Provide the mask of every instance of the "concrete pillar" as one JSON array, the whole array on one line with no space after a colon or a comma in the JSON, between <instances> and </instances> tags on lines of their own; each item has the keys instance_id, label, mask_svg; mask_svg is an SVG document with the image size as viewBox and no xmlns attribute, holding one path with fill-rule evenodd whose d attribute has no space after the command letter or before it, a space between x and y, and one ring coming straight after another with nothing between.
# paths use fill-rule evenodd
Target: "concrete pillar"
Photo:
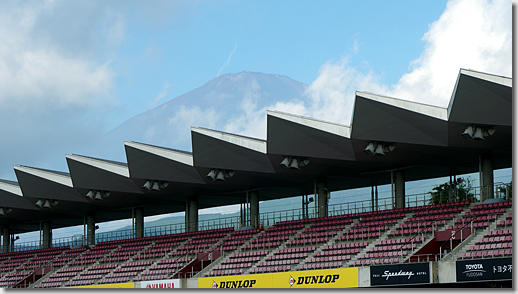
<instances>
[{"instance_id":1,"label":"concrete pillar","mask_svg":"<svg viewBox=\"0 0 518 294\"><path fill-rule=\"evenodd\" d=\"M190 200L189 211L189 218L190 228L192 232L197 231L198 231L198 203L197 199L192 199Z\"/></svg>"},{"instance_id":2,"label":"concrete pillar","mask_svg":"<svg viewBox=\"0 0 518 294\"><path fill-rule=\"evenodd\" d=\"M375 211L375 199L374 190L374 186L371 186L371 211Z\"/></svg>"},{"instance_id":3,"label":"concrete pillar","mask_svg":"<svg viewBox=\"0 0 518 294\"><path fill-rule=\"evenodd\" d=\"M494 198L494 191L493 187L494 179L492 163L492 157L485 155L481 155L479 161L480 161L479 166L481 180L480 178L480 184L482 185L481 190L481 202L486 199L490 199Z\"/></svg>"},{"instance_id":4,"label":"concrete pillar","mask_svg":"<svg viewBox=\"0 0 518 294\"><path fill-rule=\"evenodd\" d=\"M400 171L395 171L395 208L404 208L406 203L405 200L405 184L404 171L402 170L398 170Z\"/></svg>"},{"instance_id":5,"label":"concrete pillar","mask_svg":"<svg viewBox=\"0 0 518 294\"><path fill-rule=\"evenodd\" d=\"M3 251L1 252L10 252L10 229L9 225L5 225L3 226L2 227L2 231L3 247Z\"/></svg>"},{"instance_id":6,"label":"concrete pillar","mask_svg":"<svg viewBox=\"0 0 518 294\"><path fill-rule=\"evenodd\" d=\"M43 238L42 243L43 241L42 247L45 248L51 248L52 246L52 234L51 221L49 220L47 220L42 222Z\"/></svg>"},{"instance_id":7,"label":"concrete pillar","mask_svg":"<svg viewBox=\"0 0 518 294\"><path fill-rule=\"evenodd\" d=\"M259 228L260 219L259 218L259 198L258 191L253 191L249 193L250 211L250 225L256 228Z\"/></svg>"},{"instance_id":8,"label":"concrete pillar","mask_svg":"<svg viewBox=\"0 0 518 294\"><path fill-rule=\"evenodd\" d=\"M187 198L186 201L185 222L185 228L186 232L191 232L198 231L198 203L196 198Z\"/></svg>"},{"instance_id":9,"label":"concrete pillar","mask_svg":"<svg viewBox=\"0 0 518 294\"><path fill-rule=\"evenodd\" d=\"M135 233L135 238L139 238L144 237L144 214L142 206L134 209L134 213Z\"/></svg>"},{"instance_id":10,"label":"concrete pillar","mask_svg":"<svg viewBox=\"0 0 518 294\"><path fill-rule=\"evenodd\" d=\"M326 217L328 214L327 190L327 186L325 182L321 181L319 181L317 185L318 208L318 217Z\"/></svg>"},{"instance_id":11,"label":"concrete pillar","mask_svg":"<svg viewBox=\"0 0 518 294\"><path fill-rule=\"evenodd\" d=\"M87 245L91 246L94 245L95 245L95 218L93 213L89 213L86 217L87 233Z\"/></svg>"}]
</instances>

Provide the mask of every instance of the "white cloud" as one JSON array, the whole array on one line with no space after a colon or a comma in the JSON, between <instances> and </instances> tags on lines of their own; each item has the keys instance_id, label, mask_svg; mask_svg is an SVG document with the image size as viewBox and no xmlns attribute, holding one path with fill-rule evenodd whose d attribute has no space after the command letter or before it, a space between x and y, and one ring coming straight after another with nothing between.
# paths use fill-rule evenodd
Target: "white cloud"
<instances>
[{"instance_id":1,"label":"white cloud","mask_svg":"<svg viewBox=\"0 0 518 294\"><path fill-rule=\"evenodd\" d=\"M258 102L261 98L259 93L260 87L256 80L252 80L250 90L245 95L239 106L240 115L234 116L229 119L223 129L225 132L234 133L246 134L249 136L257 138L266 138L266 107L260 108L258 106Z\"/></svg>"},{"instance_id":2,"label":"white cloud","mask_svg":"<svg viewBox=\"0 0 518 294\"><path fill-rule=\"evenodd\" d=\"M410 72L402 76L396 85L384 85L381 81L381 77L371 69L366 72L363 65L361 68L349 64L347 56L337 61L330 61L322 65L316 79L307 89L305 100L283 101L270 105L268 109L312 117L328 121L349 125L351 118L354 101L355 91L363 91L447 107L460 68L467 68L499 75L511 76L512 66L511 7L509 2L505 0L488 1L484 0L451 0L440 18L430 25L429 31L424 34L423 39L426 43L424 50L420 57L410 63ZM264 109L259 109L245 97L242 106L247 115L235 117L228 121L224 130L251 136L263 137L266 117ZM353 44L353 52L360 50L357 38Z\"/></svg>"},{"instance_id":3,"label":"white cloud","mask_svg":"<svg viewBox=\"0 0 518 294\"><path fill-rule=\"evenodd\" d=\"M113 86L114 73L109 69L109 62L97 63L80 56L63 52L62 48L49 42L42 40L38 41L36 32L40 30L39 21L54 10L54 2L49 1L29 6L16 6L12 5L10 11L3 11L0 23L0 38L3 42L0 51L0 104L14 101L18 104L27 105L63 107L71 105L85 106L103 104L109 101L110 97L109 92Z\"/></svg>"},{"instance_id":4,"label":"white cloud","mask_svg":"<svg viewBox=\"0 0 518 294\"><path fill-rule=\"evenodd\" d=\"M423 39L426 43L425 50L418 59L413 61L411 65L411 72L405 74L393 88L392 96L446 107L450 99L457 76L460 68L470 68L474 70L507 76L512 76L512 42L511 27L512 21L510 1L501 0L497 1L473 0L456 0L448 2L446 9L439 19L430 25L429 31L424 35Z\"/></svg>"}]
</instances>

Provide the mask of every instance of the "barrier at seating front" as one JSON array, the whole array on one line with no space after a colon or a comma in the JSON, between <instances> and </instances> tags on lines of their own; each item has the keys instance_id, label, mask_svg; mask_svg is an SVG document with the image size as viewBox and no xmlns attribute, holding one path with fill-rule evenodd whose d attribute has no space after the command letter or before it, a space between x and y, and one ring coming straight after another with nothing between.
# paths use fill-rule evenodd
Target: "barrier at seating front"
<instances>
[{"instance_id":1,"label":"barrier at seating front","mask_svg":"<svg viewBox=\"0 0 518 294\"><path fill-rule=\"evenodd\" d=\"M198 288L339 288L358 287L358 268L341 268L337 269L312 270L308 271L285 272L261 274L211 277L203 278L198 278Z\"/></svg>"}]
</instances>

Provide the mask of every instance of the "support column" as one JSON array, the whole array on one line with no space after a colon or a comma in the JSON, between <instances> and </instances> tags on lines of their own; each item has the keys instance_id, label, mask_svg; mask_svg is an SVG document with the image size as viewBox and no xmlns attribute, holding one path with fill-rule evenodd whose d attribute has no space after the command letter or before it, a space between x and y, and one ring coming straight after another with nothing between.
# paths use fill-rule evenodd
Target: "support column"
<instances>
[{"instance_id":1,"label":"support column","mask_svg":"<svg viewBox=\"0 0 518 294\"><path fill-rule=\"evenodd\" d=\"M87 233L86 232L87 241L87 245L90 246L96 245L95 244L95 217L93 213L88 213L86 217Z\"/></svg>"},{"instance_id":2,"label":"support column","mask_svg":"<svg viewBox=\"0 0 518 294\"><path fill-rule=\"evenodd\" d=\"M405 202L405 186L404 171L402 170L398 170L400 171L395 171L395 207L398 208L404 208L406 203Z\"/></svg>"},{"instance_id":3,"label":"support column","mask_svg":"<svg viewBox=\"0 0 518 294\"><path fill-rule=\"evenodd\" d=\"M494 179L492 163L492 158L487 155L481 155L479 160L480 180L480 184L482 185L481 190L481 197L480 201L482 202L486 199L490 199L494 198L494 191L493 187Z\"/></svg>"},{"instance_id":4,"label":"support column","mask_svg":"<svg viewBox=\"0 0 518 294\"><path fill-rule=\"evenodd\" d=\"M371 211L375 211L375 199L374 190L374 186L371 186Z\"/></svg>"},{"instance_id":5,"label":"support column","mask_svg":"<svg viewBox=\"0 0 518 294\"><path fill-rule=\"evenodd\" d=\"M196 198L187 198L186 201L185 223L185 228L186 232L193 232L198 231L198 203Z\"/></svg>"},{"instance_id":6,"label":"support column","mask_svg":"<svg viewBox=\"0 0 518 294\"><path fill-rule=\"evenodd\" d=\"M259 216L259 198L258 191L253 191L249 193L250 209L250 225L256 228L259 228L260 219Z\"/></svg>"},{"instance_id":7,"label":"support column","mask_svg":"<svg viewBox=\"0 0 518 294\"><path fill-rule=\"evenodd\" d=\"M327 194L327 186L325 182L321 181L319 181L317 185L318 209L318 217L326 217L328 214L328 204L327 199L328 201Z\"/></svg>"},{"instance_id":8,"label":"support column","mask_svg":"<svg viewBox=\"0 0 518 294\"><path fill-rule=\"evenodd\" d=\"M9 225L4 225L2 228L2 234L3 244L3 248L2 248L4 253L9 252L10 252L10 242L11 244L10 235L10 229Z\"/></svg>"},{"instance_id":9,"label":"support column","mask_svg":"<svg viewBox=\"0 0 518 294\"><path fill-rule=\"evenodd\" d=\"M140 238L144 237L144 214L142 206L137 208L134 208L134 213L135 233L135 238Z\"/></svg>"},{"instance_id":10,"label":"support column","mask_svg":"<svg viewBox=\"0 0 518 294\"><path fill-rule=\"evenodd\" d=\"M43 238L42 243L43 241L42 247L45 248L51 248L52 246L52 234L51 221L49 220L47 220L42 222L43 228L42 227L43 233Z\"/></svg>"},{"instance_id":11,"label":"support column","mask_svg":"<svg viewBox=\"0 0 518 294\"><path fill-rule=\"evenodd\" d=\"M378 189L376 184L375 189L375 207L376 209L374 210L378 211L379 210L378 195Z\"/></svg>"}]
</instances>

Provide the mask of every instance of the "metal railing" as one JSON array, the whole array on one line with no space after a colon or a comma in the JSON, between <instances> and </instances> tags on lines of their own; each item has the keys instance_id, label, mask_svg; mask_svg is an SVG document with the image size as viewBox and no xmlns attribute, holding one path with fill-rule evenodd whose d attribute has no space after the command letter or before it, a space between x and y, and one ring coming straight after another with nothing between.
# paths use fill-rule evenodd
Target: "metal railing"
<instances>
[{"instance_id":1,"label":"metal railing","mask_svg":"<svg viewBox=\"0 0 518 294\"><path fill-rule=\"evenodd\" d=\"M394 200L390 197L378 199L376 207L371 200L365 200L329 205L327 215L331 216L374 211L381 210L393 209ZM318 217L318 212L316 208L312 207L308 209L308 214L306 217L302 208L270 212L260 213L260 222L265 226L270 226L280 221L285 221L298 220L305 217L312 218ZM232 227L238 230L242 225L242 219L238 216L224 218L204 219L198 221L198 230L206 230ZM149 227L144 227L144 236L154 236L181 233L186 231L186 222L178 222L165 225ZM471 190L477 200L492 187L495 198L499 198L510 199L508 184L499 182L494 184L490 187L472 187ZM108 241L136 238L135 231L131 229L96 233L96 243ZM432 196L430 192L407 195L405 197L405 201L406 207L413 207L429 204ZM52 247L65 246L76 246L81 243L84 246L87 242L86 238L81 235L76 235L71 237L57 238L52 240ZM12 251L20 251L43 248L40 240L25 242L16 242ZM82 236L79 242L75 236ZM3 246L1 248L3 252Z\"/></svg>"}]
</instances>

